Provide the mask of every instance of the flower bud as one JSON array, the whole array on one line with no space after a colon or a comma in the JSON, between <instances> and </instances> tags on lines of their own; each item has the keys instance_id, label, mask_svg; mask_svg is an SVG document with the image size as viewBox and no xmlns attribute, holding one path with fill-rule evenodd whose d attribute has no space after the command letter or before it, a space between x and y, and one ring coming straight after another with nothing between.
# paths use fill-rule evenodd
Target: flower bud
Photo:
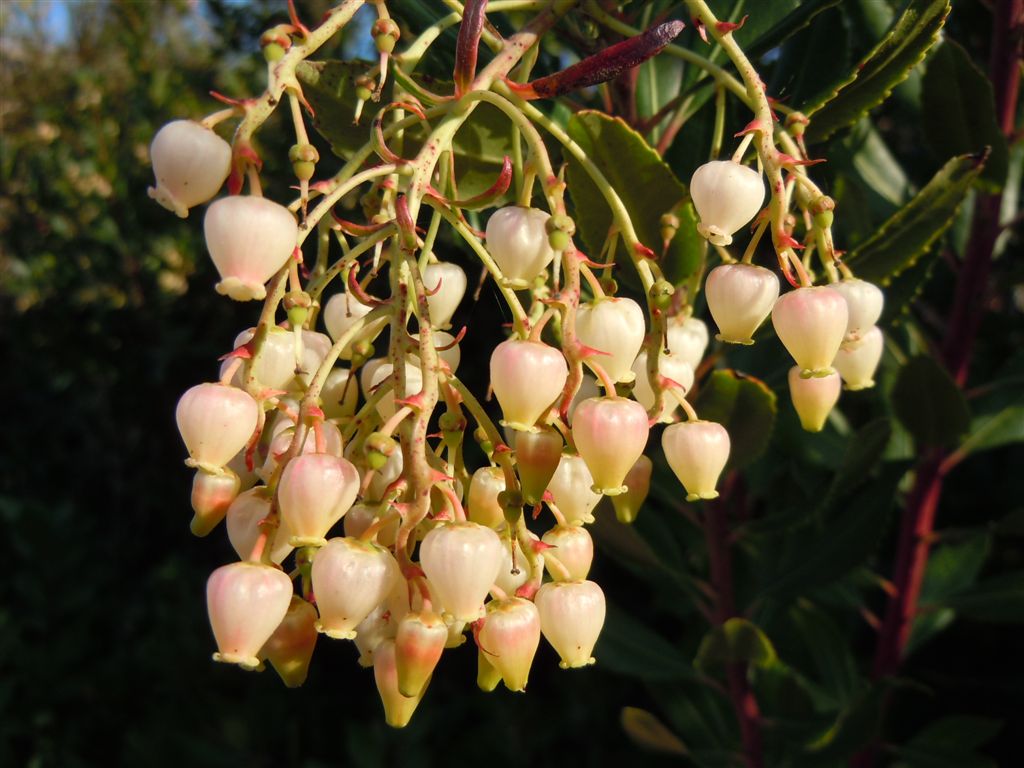
<instances>
[{"instance_id":1,"label":"flower bud","mask_svg":"<svg viewBox=\"0 0 1024 768\"><path fill-rule=\"evenodd\" d=\"M597 493L593 490L594 481L588 466L579 455L562 454L560 462L548 486L555 503L563 514L570 525L577 525L594 522L592 512L601 498L601 494Z\"/></svg>"},{"instance_id":2,"label":"flower bud","mask_svg":"<svg viewBox=\"0 0 1024 768\"><path fill-rule=\"evenodd\" d=\"M592 564L594 550L593 541L589 533L582 526L558 525L545 533L542 538L543 542L553 548L545 551L545 558L555 558L563 566L567 573L563 575L556 571L552 571L552 578L557 581L570 580L585 580Z\"/></svg>"},{"instance_id":3,"label":"flower bud","mask_svg":"<svg viewBox=\"0 0 1024 768\"><path fill-rule=\"evenodd\" d=\"M845 341L858 341L862 333L868 333L873 326L879 321L884 305L884 295L880 288L873 284L866 281L854 278L850 278L830 284L829 288L841 294L846 301L848 310L848 317Z\"/></svg>"},{"instance_id":4,"label":"flower bud","mask_svg":"<svg viewBox=\"0 0 1024 768\"><path fill-rule=\"evenodd\" d=\"M479 644L489 663L497 672L509 690L518 692L525 690L530 669L540 641L541 627L539 612L535 604L523 598L514 597L509 599L493 601L488 604L486 616L479 632Z\"/></svg>"},{"instance_id":5,"label":"flower bud","mask_svg":"<svg viewBox=\"0 0 1024 768\"><path fill-rule=\"evenodd\" d=\"M611 498L618 522L626 524L634 522L642 505L648 496L653 468L653 463L649 457L642 455L638 459L625 478L626 492Z\"/></svg>"},{"instance_id":6,"label":"flower bud","mask_svg":"<svg viewBox=\"0 0 1024 768\"><path fill-rule=\"evenodd\" d=\"M506 279L515 287L527 287L555 258L545 226L550 218L548 214L538 209L515 206L507 206L493 213L487 222L486 239L487 248Z\"/></svg>"},{"instance_id":7,"label":"flower bud","mask_svg":"<svg viewBox=\"0 0 1024 768\"><path fill-rule=\"evenodd\" d=\"M399 621L395 641L397 681L399 692L408 697L417 696L424 690L441 656L448 638L448 628L438 614L431 612L408 613Z\"/></svg>"},{"instance_id":8,"label":"flower bud","mask_svg":"<svg viewBox=\"0 0 1024 768\"><path fill-rule=\"evenodd\" d=\"M560 351L541 342L513 339L509 339L496 346L490 358L490 376L494 394L501 406L504 417L502 423L518 430L530 430L538 419L545 415L552 404L560 395L568 377L568 366Z\"/></svg>"},{"instance_id":9,"label":"flower bud","mask_svg":"<svg viewBox=\"0 0 1024 768\"><path fill-rule=\"evenodd\" d=\"M304 454L290 460L281 475L277 490L277 495L281 517L292 532L290 543L294 546L321 546L326 543L325 534L351 507L358 493L360 480L357 469L347 460L327 454Z\"/></svg>"},{"instance_id":10,"label":"flower bud","mask_svg":"<svg viewBox=\"0 0 1024 768\"><path fill-rule=\"evenodd\" d=\"M695 375L693 367L679 356L672 353L662 352L659 356L658 366L660 375L672 380L682 387L684 394L692 387ZM654 391L651 386L647 369L648 357L646 351L641 351L634 362L632 368L636 376L633 395L645 410L649 410L655 405L656 399ZM671 422L674 415L680 406L678 400L670 394L666 394L657 420L666 423Z\"/></svg>"},{"instance_id":11,"label":"flower bud","mask_svg":"<svg viewBox=\"0 0 1024 768\"><path fill-rule=\"evenodd\" d=\"M375 682L384 707L386 724L395 728L403 728L409 723L425 691L426 687L415 697L404 697L398 687L398 678L396 662L396 649L394 640L385 640L375 649L373 662Z\"/></svg>"},{"instance_id":12,"label":"flower bud","mask_svg":"<svg viewBox=\"0 0 1024 768\"><path fill-rule=\"evenodd\" d=\"M187 217L189 208L207 202L216 195L230 172L232 152L230 145L213 131L197 122L189 120L177 120L164 125L157 133L150 147L150 154L157 185L148 189L149 196L163 206L183 218Z\"/></svg>"},{"instance_id":13,"label":"flower bud","mask_svg":"<svg viewBox=\"0 0 1024 768\"><path fill-rule=\"evenodd\" d=\"M447 329L453 316L467 289L467 278L465 272L458 265L448 262L437 262L427 266L422 275L424 287L428 293L427 300L430 315L431 327L439 329Z\"/></svg>"},{"instance_id":14,"label":"flower bud","mask_svg":"<svg viewBox=\"0 0 1024 768\"><path fill-rule=\"evenodd\" d=\"M477 684L480 690L487 693L494 691L499 683L502 682L502 675L491 663L486 652L482 649L478 649L478 661Z\"/></svg>"},{"instance_id":15,"label":"flower bud","mask_svg":"<svg viewBox=\"0 0 1024 768\"><path fill-rule=\"evenodd\" d=\"M504 510L498 499L499 494L506 489L504 473L500 468L488 466L479 468L472 476L469 487L467 502L467 513L470 520L481 525L496 529L504 523Z\"/></svg>"},{"instance_id":16,"label":"flower bud","mask_svg":"<svg viewBox=\"0 0 1024 768\"><path fill-rule=\"evenodd\" d=\"M601 397L583 401L577 409L573 418L572 432L573 438L580 455L584 459L594 481L593 492L614 496L625 491L623 480L646 446L649 433L648 421L646 409L636 401L619 397Z\"/></svg>"},{"instance_id":17,"label":"flower bud","mask_svg":"<svg viewBox=\"0 0 1024 768\"><path fill-rule=\"evenodd\" d=\"M634 376L631 366L643 342L646 330L643 309L634 301L627 298L603 298L589 304L581 304L577 310L576 325L577 336L580 342L606 354L596 355L593 360L604 369L613 382L630 382Z\"/></svg>"},{"instance_id":18,"label":"flower bud","mask_svg":"<svg viewBox=\"0 0 1024 768\"><path fill-rule=\"evenodd\" d=\"M241 560L248 559L261 533L260 523L270 515L271 505L267 488L262 485L240 494L231 504L226 515L226 527L229 541ZM290 542L291 532L284 521L279 520L277 527L272 533L271 541L266 545L273 563L280 564L294 549Z\"/></svg>"},{"instance_id":19,"label":"flower bud","mask_svg":"<svg viewBox=\"0 0 1024 768\"><path fill-rule=\"evenodd\" d=\"M875 383L873 377L881 360L884 344L883 334L877 325L861 332L858 341L848 341L842 344L834 360L833 364L849 390L858 390L872 387Z\"/></svg>"},{"instance_id":20,"label":"flower bud","mask_svg":"<svg viewBox=\"0 0 1024 768\"><path fill-rule=\"evenodd\" d=\"M563 443L561 435L554 428L546 427L534 432L515 431L514 441L515 458L524 499L527 504L536 504L540 502L547 487L559 464Z\"/></svg>"},{"instance_id":21,"label":"flower bud","mask_svg":"<svg viewBox=\"0 0 1024 768\"><path fill-rule=\"evenodd\" d=\"M708 330L706 324L698 318L678 315L669 319L667 324L666 343L668 351L682 361L687 363L695 370L699 367L709 342Z\"/></svg>"},{"instance_id":22,"label":"flower bud","mask_svg":"<svg viewBox=\"0 0 1024 768\"><path fill-rule=\"evenodd\" d=\"M356 635L354 629L377 605L385 600L400 576L398 565L389 551L375 544L349 538L332 538L318 550L313 560L311 576L320 616L317 626L317 630L335 639L353 639Z\"/></svg>"},{"instance_id":23,"label":"flower bud","mask_svg":"<svg viewBox=\"0 0 1024 768\"><path fill-rule=\"evenodd\" d=\"M450 614L455 620L469 622L477 620L482 614L482 605L497 576L502 560L502 543L493 529L471 522L443 523L433 529L423 538L419 553L422 568L445 611L446 617Z\"/></svg>"},{"instance_id":24,"label":"flower bud","mask_svg":"<svg viewBox=\"0 0 1024 768\"><path fill-rule=\"evenodd\" d=\"M804 378L800 374L800 366L795 366L790 369L788 377L792 401L804 430L811 432L820 432L823 428L828 416L839 399L841 382L838 374L834 371L826 376Z\"/></svg>"},{"instance_id":25,"label":"flower bud","mask_svg":"<svg viewBox=\"0 0 1024 768\"><path fill-rule=\"evenodd\" d=\"M828 375L846 331L848 314L846 302L842 295L830 288L820 287L808 287L793 290L780 297L772 311L772 321L778 336L805 376Z\"/></svg>"},{"instance_id":26,"label":"flower bud","mask_svg":"<svg viewBox=\"0 0 1024 768\"><path fill-rule=\"evenodd\" d=\"M224 469L216 475L200 469L196 471L193 482L191 500L194 514L190 527L193 534L200 537L206 536L225 516L229 507L240 490L240 480L232 470Z\"/></svg>"},{"instance_id":27,"label":"flower bud","mask_svg":"<svg viewBox=\"0 0 1024 768\"><path fill-rule=\"evenodd\" d=\"M545 637L561 658L560 667L564 669L583 667L595 663L592 652L604 623L606 611L605 597L600 587L592 581L562 581L545 583L537 592L535 603L539 613L541 629Z\"/></svg>"},{"instance_id":28,"label":"flower bud","mask_svg":"<svg viewBox=\"0 0 1024 768\"><path fill-rule=\"evenodd\" d=\"M265 284L290 258L296 246L298 228L295 218L287 208L265 198L240 195L218 199L207 210L204 221L205 240L212 259L222 279L216 286L217 291L239 301L266 298Z\"/></svg>"},{"instance_id":29,"label":"flower bud","mask_svg":"<svg viewBox=\"0 0 1024 768\"><path fill-rule=\"evenodd\" d=\"M717 267L708 274L705 285L705 292L709 309L719 329L718 339L725 342L743 344L753 344L753 333L767 317L779 296L779 281L774 273L765 268L747 264L725 264Z\"/></svg>"},{"instance_id":30,"label":"flower bud","mask_svg":"<svg viewBox=\"0 0 1024 768\"><path fill-rule=\"evenodd\" d=\"M285 617L261 650L260 656L268 660L288 688L295 688L302 685L308 674L309 666L318 636L315 625L317 617L316 609L308 602L294 594Z\"/></svg>"},{"instance_id":31,"label":"flower bud","mask_svg":"<svg viewBox=\"0 0 1024 768\"><path fill-rule=\"evenodd\" d=\"M243 390L214 383L203 383L190 388L180 399L176 408L177 425L190 456L186 462L187 466L205 469L214 475L246 446L256 427L258 419L259 407L255 400Z\"/></svg>"},{"instance_id":32,"label":"flower bud","mask_svg":"<svg viewBox=\"0 0 1024 768\"><path fill-rule=\"evenodd\" d=\"M248 669L255 669L261 664L257 654L285 617L293 594L292 583L287 574L275 567L253 562L239 562L219 567L209 577L206 590L208 614L218 649L213 657L215 661L237 664Z\"/></svg>"},{"instance_id":33,"label":"flower bud","mask_svg":"<svg viewBox=\"0 0 1024 768\"><path fill-rule=\"evenodd\" d=\"M699 217L698 232L715 245L726 246L732 242L732 235L754 218L761 209L766 195L761 173L732 160L722 161L711 161L699 167L694 173L690 183L690 194Z\"/></svg>"},{"instance_id":34,"label":"flower bud","mask_svg":"<svg viewBox=\"0 0 1024 768\"><path fill-rule=\"evenodd\" d=\"M720 423L700 420L683 422L666 427L662 437L663 451L670 466L687 492L687 501L717 498L719 494L715 489L718 479L728 460L730 447L729 434Z\"/></svg>"}]
</instances>

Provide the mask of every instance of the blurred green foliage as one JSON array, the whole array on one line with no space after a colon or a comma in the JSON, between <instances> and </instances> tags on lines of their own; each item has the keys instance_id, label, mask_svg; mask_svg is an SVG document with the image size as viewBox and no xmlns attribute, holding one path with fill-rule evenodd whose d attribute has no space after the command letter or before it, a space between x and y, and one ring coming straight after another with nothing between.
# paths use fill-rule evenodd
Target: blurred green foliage
<instances>
[{"instance_id":1,"label":"blurred green foliage","mask_svg":"<svg viewBox=\"0 0 1024 768\"><path fill-rule=\"evenodd\" d=\"M356 667L353 649L323 642L304 688L286 691L273 674L248 675L213 664L202 590L208 571L234 556L220 532L199 543L188 534L190 480L173 420L173 403L190 384L210 378L236 332L253 322L252 308L225 301L211 290L215 277L203 250L200 214L180 221L147 199L149 140L163 122L216 110L208 89L239 97L262 88L258 33L284 17L282 2L121 2L65 4L68 23L57 29L47 4L5 4L1 9L3 138L0 208L0 339L11 384L0 444L0 554L8 567L0 595L0 765L432 765L457 759L501 765L739 765L737 724L716 675L720 661L756 660L750 676L765 719L767 765L836 766L878 736L891 760L907 766L1009 765L1018 754L1014 734L1023 727L1024 511L1022 260L1010 256L1020 237L1006 230L965 398L924 359L941 333L969 228L972 195L930 249L901 229L916 251L896 276L889 288L888 345L876 390L844 395L841 413L818 436L802 433L785 391L786 353L769 333L752 348L729 351L728 365L705 391L740 429L749 406L763 425L742 469L743 498L729 522L736 607L745 620L714 629L705 618L709 561L705 535L662 462L650 500L633 527L619 526L608 508L598 511L596 577L610 597L609 621L596 654L599 664L584 672L559 672L550 649L540 651L527 696L476 691L474 653L448 654L410 728L393 733L383 723L371 674ZM952 155L981 151L970 143L991 133L986 122L944 134L928 110L957 108L959 92L978 111L977 66L985 67L990 21L983 3L955 2L937 61L967 87L955 93L929 80L927 58L878 110L813 149L830 161L814 170L837 202L838 242L869 251L878 228L919 221L900 208L927 186ZM873 50L901 10L899 2L712 2L722 18L753 14L739 41L759 51L770 93L808 104ZM900 680L887 685L869 681L874 617L882 610L915 439L957 444L967 458L948 477L909 658ZM659 110L657 82L692 91L696 111L664 158L684 182L707 154L714 100L695 72L663 56L645 65L644 115ZM561 25L540 59L550 70L567 47L585 52L613 40L577 14ZM272 121L259 137L272 180L290 143L285 124ZM439 3L391 3L414 32L444 11ZM473 321L498 330L501 312L486 290ZM1019 144L1005 153L1014 210L1023 154ZM735 105L727 114L727 137L750 119ZM467 359L488 354L482 334L462 346ZM303 19L318 19L327 2L298 3ZM424 66L445 76L450 46ZM604 107L595 93L578 97L585 106ZM705 51L689 30L678 42ZM625 4L639 25L643 9ZM667 1L646 9L678 11Z\"/></svg>"}]
</instances>

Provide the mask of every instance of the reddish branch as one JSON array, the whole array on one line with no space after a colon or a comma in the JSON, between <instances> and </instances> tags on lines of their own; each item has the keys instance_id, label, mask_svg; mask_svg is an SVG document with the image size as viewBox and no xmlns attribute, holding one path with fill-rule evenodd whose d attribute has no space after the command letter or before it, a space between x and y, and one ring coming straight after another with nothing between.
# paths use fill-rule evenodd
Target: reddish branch
<instances>
[{"instance_id":1,"label":"reddish branch","mask_svg":"<svg viewBox=\"0 0 1024 768\"><path fill-rule=\"evenodd\" d=\"M714 619L719 626L736 615L728 527L728 507L733 500L741 507L743 502L738 473L732 471L724 482L720 499L707 505L705 510L704 529L708 549L710 576L716 595ZM758 704L747 676L747 664L743 662L728 664L726 670L730 696L739 725L745 758L749 768L760 768L764 765L761 729L761 717Z\"/></svg>"},{"instance_id":2,"label":"reddish branch","mask_svg":"<svg viewBox=\"0 0 1024 768\"><path fill-rule=\"evenodd\" d=\"M946 451L935 448L928 451L919 464L902 521L893 580L896 590L888 605L879 636L873 670L876 679L898 672L917 610L917 603L928 559L936 510L941 497ZM943 360L958 386L965 386L978 329L985 310L990 268L995 244L1001 230L999 220L1002 194L979 194L975 207L970 239L963 265L959 271L951 316L942 346ZM990 59L990 78L994 87L996 112L1002 132L1008 137L1012 137L1020 79L1021 46L1024 33L1024 0L997 0L993 10L993 41ZM876 752L872 750L857 756L856 766L873 765Z\"/></svg>"}]
</instances>

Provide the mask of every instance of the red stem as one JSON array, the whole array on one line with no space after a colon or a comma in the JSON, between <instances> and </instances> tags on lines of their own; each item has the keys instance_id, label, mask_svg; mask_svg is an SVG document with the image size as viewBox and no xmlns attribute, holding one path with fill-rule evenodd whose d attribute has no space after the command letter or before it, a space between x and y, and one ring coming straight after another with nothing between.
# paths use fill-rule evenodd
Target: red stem
<instances>
[{"instance_id":1,"label":"red stem","mask_svg":"<svg viewBox=\"0 0 1024 768\"><path fill-rule=\"evenodd\" d=\"M877 679L898 673L917 611L917 603L928 560L936 512L941 496L944 474L942 465L947 451L932 447L920 460L902 521L894 573L895 594L889 602L879 635L872 675ZM980 194L975 204L971 235L964 262L959 272L950 320L942 346L943 360L954 379L961 388L966 384L975 340L985 309L989 275L994 247L1000 232L999 216L1002 194ZM993 40L990 58L990 78L994 87L996 111L1001 130L1008 137L1013 135L1020 76L1019 64L1024 26L1024 0L996 0L993 12ZM879 755L878 745L873 745L853 758L852 765L862 767L873 766Z\"/></svg>"},{"instance_id":2,"label":"red stem","mask_svg":"<svg viewBox=\"0 0 1024 768\"><path fill-rule=\"evenodd\" d=\"M720 625L736 615L728 531L728 504L735 496L742 506L742 497L738 473L732 472L724 482L720 499L706 506L704 529L708 548L710 579L716 593L714 619ZM763 745L761 733L761 717L758 704L747 676L747 664L741 662L728 665L727 674L730 696L740 729L745 760L749 768L763 768Z\"/></svg>"}]
</instances>

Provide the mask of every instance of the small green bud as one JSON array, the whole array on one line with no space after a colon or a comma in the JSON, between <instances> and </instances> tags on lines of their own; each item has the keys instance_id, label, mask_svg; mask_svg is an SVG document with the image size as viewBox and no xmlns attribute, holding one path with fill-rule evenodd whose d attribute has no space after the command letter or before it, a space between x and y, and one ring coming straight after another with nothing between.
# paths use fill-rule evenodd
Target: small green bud
<instances>
[{"instance_id":1,"label":"small green bud","mask_svg":"<svg viewBox=\"0 0 1024 768\"><path fill-rule=\"evenodd\" d=\"M397 24L393 19L387 18L377 19L371 30L378 52L386 54L392 53L401 35L400 30Z\"/></svg>"},{"instance_id":2,"label":"small green bud","mask_svg":"<svg viewBox=\"0 0 1024 768\"><path fill-rule=\"evenodd\" d=\"M666 280L662 279L655 282L650 289L650 299L653 306L663 311L669 309L671 305L673 296L675 292L675 287Z\"/></svg>"},{"instance_id":3,"label":"small green bud","mask_svg":"<svg viewBox=\"0 0 1024 768\"><path fill-rule=\"evenodd\" d=\"M361 75L355 78L356 95L358 100L367 101L371 99L376 86L374 79L366 75Z\"/></svg>"},{"instance_id":4,"label":"small green bud","mask_svg":"<svg viewBox=\"0 0 1024 768\"><path fill-rule=\"evenodd\" d=\"M832 225L834 218L835 201L829 196L824 195L815 199L809 206L809 210L813 217L815 225L820 228L828 228Z\"/></svg>"},{"instance_id":5,"label":"small green bud","mask_svg":"<svg viewBox=\"0 0 1024 768\"><path fill-rule=\"evenodd\" d=\"M443 433L460 433L465 429L466 423L462 415L455 411L444 411L439 418L439 426Z\"/></svg>"},{"instance_id":6,"label":"small green bud","mask_svg":"<svg viewBox=\"0 0 1024 768\"><path fill-rule=\"evenodd\" d=\"M553 231L548 236L550 246L554 251L559 252L566 250L570 244L570 237L567 233L560 231Z\"/></svg>"},{"instance_id":7,"label":"small green bud","mask_svg":"<svg viewBox=\"0 0 1024 768\"><path fill-rule=\"evenodd\" d=\"M556 214L548 219L545 224L546 231L550 234L554 232L563 232L571 236L576 233L576 226L574 220L566 214Z\"/></svg>"},{"instance_id":8,"label":"small green bud","mask_svg":"<svg viewBox=\"0 0 1024 768\"><path fill-rule=\"evenodd\" d=\"M372 343L367 340L359 340L353 346L353 354L361 357L365 359L369 359L373 357L375 349Z\"/></svg>"}]
</instances>

